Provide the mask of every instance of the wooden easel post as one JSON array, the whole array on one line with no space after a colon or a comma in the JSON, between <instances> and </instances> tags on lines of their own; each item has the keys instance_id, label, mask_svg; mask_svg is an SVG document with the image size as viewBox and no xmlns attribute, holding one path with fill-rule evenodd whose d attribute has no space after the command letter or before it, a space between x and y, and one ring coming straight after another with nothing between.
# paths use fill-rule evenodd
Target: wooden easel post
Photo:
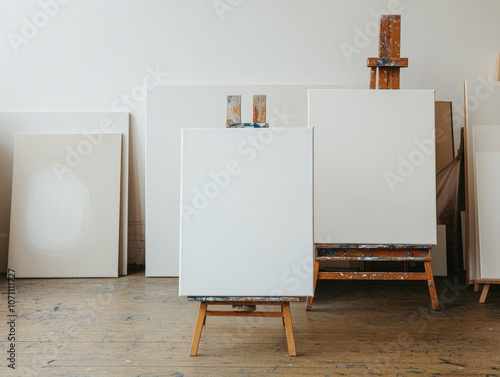
<instances>
[{"instance_id":1,"label":"wooden easel post","mask_svg":"<svg viewBox=\"0 0 500 377\"><path fill-rule=\"evenodd\" d=\"M191 348L190 352L190 356L196 356L200 340L203 327L206 323L206 317L211 316L226 316L249 317L275 317L282 318L282 323L285 328L289 356L296 357L296 352L290 306L290 302L297 302L300 298L292 297L188 297L188 300L195 301L200 301L200 306L197 317ZM207 310L208 305L280 305L280 311L217 311Z\"/></svg>"},{"instance_id":2,"label":"wooden easel post","mask_svg":"<svg viewBox=\"0 0 500 377\"><path fill-rule=\"evenodd\" d=\"M378 89L400 89L400 68L404 67L408 67L408 58L400 58L400 37L401 15L382 15L380 19L380 31L379 58L367 58L367 66L371 67L370 76L370 89L377 89L377 68L378 70Z\"/></svg>"}]
</instances>

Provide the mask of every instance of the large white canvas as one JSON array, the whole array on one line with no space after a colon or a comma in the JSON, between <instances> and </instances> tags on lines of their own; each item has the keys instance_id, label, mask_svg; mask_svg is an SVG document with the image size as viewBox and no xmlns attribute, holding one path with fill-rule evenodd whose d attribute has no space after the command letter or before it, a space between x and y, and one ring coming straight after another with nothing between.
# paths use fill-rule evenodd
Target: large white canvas
<instances>
[{"instance_id":1,"label":"large white canvas","mask_svg":"<svg viewBox=\"0 0 500 377\"><path fill-rule=\"evenodd\" d=\"M122 152L120 230L119 275L127 275L128 207L129 155L129 113L99 112L0 112L0 193L0 272L5 272L7 267L8 241L10 218L13 160L14 148L14 134L19 133L98 133L123 133Z\"/></svg>"},{"instance_id":2,"label":"large white canvas","mask_svg":"<svg viewBox=\"0 0 500 377\"><path fill-rule=\"evenodd\" d=\"M8 268L16 271L16 277L118 277L120 210L120 183L122 134L88 134L101 140L96 146L88 142L87 134L17 134L15 143L10 234Z\"/></svg>"},{"instance_id":3,"label":"large white canvas","mask_svg":"<svg viewBox=\"0 0 500 377\"><path fill-rule=\"evenodd\" d=\"M182 197L180 281L179 294L195 296L309 296L313 295L312 182L312 130L305 128L287 129L184 129L182 145Z\"/></svg>"},{"instance_id":4,"label":"large white canvas","mask_svg":"<svg viewBox=\"0 0 500 377\"><path fill-rule=\"evenodd\" d=\"M319 243L405 244L436 244L436 203L434 135L434 92L430 90L309 90L309 126L315 127L314 164L314 221L315 227L314 242Z\"/></svg>"},{"instance_id":5,"label":"large white canvas","mask_svg":"<svg viewBox=\"0 0 500 377\"><path fill-rule=\"evenodd\" d=\"M481 254L479 234L478 209L477 205L478 201L477 192L478 186L477 173L476 169L477 165L476 157L477 153L500 153L500 146L498 142L500 139L500 126L490 125L473 125L468 127L468 146L467 150L468 166L468 212L469 228L467 241L468 251L468 274L469 280L474 280L482 278L481 269Z\"/></svg>"},{"instance_id":6,"label":"large white canvas","mask_svg":"<svg viewBox=\"0 0 500 377\"><path fill-rule=\"evenodd\" d=\"M500 199L499 195L500 191L500 153L475 153L476 162L477 204L480 256L479 260L480 264L480 279L500 279L500 251L499 247L500 243Z\"/></svg>"},{"instance_id":7,"label":"large white canvas","mask_svg":"<svg viewBox=\"0 0 500 377\"><path fill-rule=\"evenodd\" d=\"M179 223L180 167L180 136L182 127L224 128L226 124L226 95L240 94L242 99L242 122L253 121L252 110L253 95L262 94L267 95L267 121L271 127L305 127L307 123L307 89L312 88L325 88L333 86L297 85L161 85L147 92L146 105L146 276L179 276Z\"/></svg>"},{"instance_id":8,"label":"large white canvas","mask_svg":"<svg viewBox=\"0 0 500 377\"><path fill-rule=\"evenodd\" d=\"M467 264L467 273L469 281L474 281L481 278L479 234L478 236L479 229L477 216L476 171L475 152L498 152L497 141L500 134L500 126L487 126L490 125L498 125L500 121L500 82L487 82L482 80L469 82L465 85L467 102L466 110L466 124L467 124L465 157L467 164L467 200L466 217L468 225L466 238Z\"/></svg>"}]
</instances>

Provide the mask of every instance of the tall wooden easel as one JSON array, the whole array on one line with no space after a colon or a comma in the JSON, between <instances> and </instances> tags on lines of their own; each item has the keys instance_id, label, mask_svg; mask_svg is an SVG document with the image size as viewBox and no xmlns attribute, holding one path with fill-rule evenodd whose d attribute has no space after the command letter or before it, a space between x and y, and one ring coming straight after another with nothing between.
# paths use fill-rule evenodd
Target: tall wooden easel
<instances>
[{"instance_id":1,"label":"tall wooden easel","mask_svg":"<svg viewBox=\"0 0 500 377\"><path fill-rule=\"evenodd\" d=\"M439 309L439 305L431 267L432 255L432 248L428 245L376 245L316 244L314 250L315 255L314 268L314 290L318 280L328 279L341 280L422 280L427 281L433 310ZM377 89L377 70L378 72L378 89L400 89L400 68L408 66L408 58L400 58L400 35L401 15L382 15L380 21L380 35L379 58L367 58L367 66L371 67L370 78L370 89ZM369 263L374 261L381 262L401 261L405 264L405 272L319 272L320 261L361 261ZM406 272L407 262L423 262L425 269L425 273L411 272ZM314 297L307 297L306 310L311 310Z\"/></svg>"}]
</instances>

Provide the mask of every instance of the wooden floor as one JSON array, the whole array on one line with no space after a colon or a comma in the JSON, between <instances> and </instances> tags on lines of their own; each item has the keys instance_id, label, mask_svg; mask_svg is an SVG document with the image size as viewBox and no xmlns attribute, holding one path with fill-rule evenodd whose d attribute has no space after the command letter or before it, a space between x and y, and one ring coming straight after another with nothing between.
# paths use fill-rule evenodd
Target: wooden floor
<instances>
[{"instance_id":1,"label":"wooden floor","mask_svg":"<svg viewBox=\"0 0 500 377\"><path fill-rule=\"evenodd\" d=\"M7 299L3 294L0 310L1 352L0 376L197 376L260 376L269 375L292 376L444 376L500 376L500 286L492 286L486 304L478 304L479 294L453 283L453 279L437 279L437 288L443 311L430 312L428 291L425 282L372 282L320 281L312 312L305 312L304 301L291 305L298 357L288 357L283 327L279 318L261 318L209 317L203 332L197 357L189 357L189 351L198 304L177 296L178 280L171 278L145 278L142 271L118 279L71 279L17 280L16 370L8 369L6 358L8 352ZM7 292L6 278L0 280L2 292Z\"/></svg>"}]
</instances>

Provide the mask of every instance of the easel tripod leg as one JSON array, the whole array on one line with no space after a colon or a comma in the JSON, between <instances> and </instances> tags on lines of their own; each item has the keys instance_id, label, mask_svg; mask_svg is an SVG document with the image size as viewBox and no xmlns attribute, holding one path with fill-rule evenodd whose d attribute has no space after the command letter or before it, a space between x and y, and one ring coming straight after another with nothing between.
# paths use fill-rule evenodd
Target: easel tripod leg
<instances>
[{"instance_id":1,"label":"easel tripod leg","mask_svg":"<svg viewBox=\"0 0 500 377\"><path fill-rule=\"evenodd\" d=\"M425 269L427 280L429 290L431 298L432 306L434 310L438 310L439 308L439 303L436 291L436 289L432 272L431 264L429 260L428 262L424 262Z\"/></svg>"},{"instance_id":2,"label":"easel tripod leg","mask_svg":"<svg viewBox=\"0 0 500 377\"><path fill-rule=\"evenodd\" d=\"M483 287L479 302L481 303L485 303L486 298L490 287L490 284L485 284Z\"/></svg>"},{"instance_id":3,"label":"easel tripod leg","mask_svg":"<svg viewBox=\"0 0 500 377\"><path fill-rule=\"evenodd\" d=\"M285 323L285 328L288 347L288 353L290 357L295 357L296 355L296 350L294 338L292 322L291 317L291 312L289 304L289 302L284 302L286 303L282 303L283 316Z\"/></svg>"},{"instance_id":4,"label":"easel tripod leg","mask_svg":"<svg viewBox=\"0 0 500 377\"><path fill-rule=\"evenodd\" d=\"M319 270L319 266L320 264L318 260L315 260L314 263L314 269L313 288L313 294L315 294L315 291L318 278ZM311 296L307 298L306 305L306 310L311 310L314 296Z\"/></svg>"},{"instance_id":5,"label":"easel tripod leg","mask_svg":"<svg viewBox=\"0 0 500 377\"><path fill-rule=\"evenodd\" d=\"M203 302L201 302L196 322L195 329L192 342L190 353L190 356L196 356L201 336L201 334L206 316L207 307L207 303Z\"/></svg>"}]
</instances>

